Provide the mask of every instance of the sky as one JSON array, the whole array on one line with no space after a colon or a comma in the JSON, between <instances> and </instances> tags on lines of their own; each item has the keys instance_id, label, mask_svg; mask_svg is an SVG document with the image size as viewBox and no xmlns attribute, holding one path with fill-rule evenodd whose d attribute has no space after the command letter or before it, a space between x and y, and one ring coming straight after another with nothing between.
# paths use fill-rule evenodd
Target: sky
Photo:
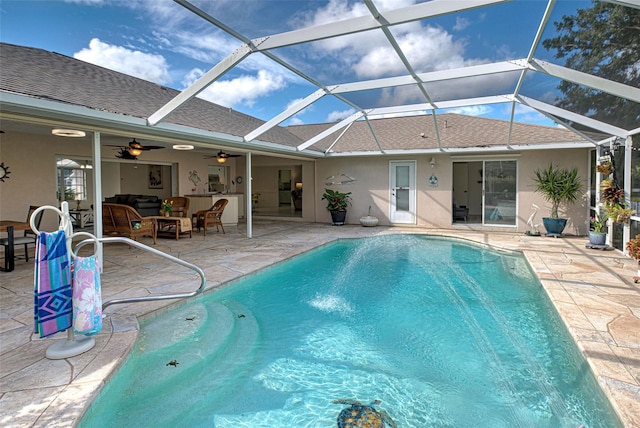
<instances>
[{"instance_id":1,"label":"sky","mask_svg":"<svg viewBox=\"0 0 640 428\"><path fill-rule=\"evenodd\" d=\"M243 43L170 0L1 0L0 5L0 40L7 43L40 48L69 56L182 91ZM547 2L540 0L517 0L512 2L400 25L392 30L412 66L418 72L436 71L527 57ZM309 77L325 84L345 83L408 74L381 31L357 34L272 50L273 54L285 60ZM264 120L272 118L293 103L315 92L317 87L258 52L253 54L226 73L198 96ZM335 0L324 1L219 0L192 2L246 38L252 39L334 21L369 14L361 1ZM462 98L512 92L519 73L505 76L484 76L451 85L439 84L426 88L437 99ZM325 97L282 124L336 122L356 112L352 106L333 97ZM424 101L414 89L401 87L346 95L348 100L366 108ZM521 93L551 103L558 95L556 82L543 79L525 80ZM469 107L449 110L458 113L509 120L511 103ZM554 126L553 122L535 111L519 106L516 110L516 121ZM591 4L586 0L560 0L554 10L555 19ZM373 0L379 10L414 4L413 0ZM536 52L536 58L559 62L541 47Z\"/></svg>"}]
</instances>

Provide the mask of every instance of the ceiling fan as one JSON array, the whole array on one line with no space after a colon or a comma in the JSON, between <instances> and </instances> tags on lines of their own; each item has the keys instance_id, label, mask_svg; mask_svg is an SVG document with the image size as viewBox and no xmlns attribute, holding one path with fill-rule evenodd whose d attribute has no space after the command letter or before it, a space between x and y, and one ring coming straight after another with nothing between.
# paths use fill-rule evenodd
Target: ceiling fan
<instances>
[{"instance_id":1,"label":"ceiling fan","mask_svg":"<svg viewBox=\"0 0 640 428\"><path fill-rule=\"evenodd\" d=\"M125 147L119 146L114 146L121 148L116 156L118 158L132 160L137 160L137 156L138 156L144 151L159 149L165 148L161 146L154 146L150 145L144 146L138 142L137 142L135 138L127 144L129 145Z\"/></svg>"},{"instance_id":2,"label":"ceiling fan","mask_svg":"<svg viewBox=\"0 0 640 428\"><path fill-rule=\"evenodd\" d=\"M220 151L214 156L205 156L205 158L216 158L217 162L220 163L225 163L228 158L235 157L239 157L243 155L234 155L226 153L222 151Z\"/></svg>"}]
</instances>

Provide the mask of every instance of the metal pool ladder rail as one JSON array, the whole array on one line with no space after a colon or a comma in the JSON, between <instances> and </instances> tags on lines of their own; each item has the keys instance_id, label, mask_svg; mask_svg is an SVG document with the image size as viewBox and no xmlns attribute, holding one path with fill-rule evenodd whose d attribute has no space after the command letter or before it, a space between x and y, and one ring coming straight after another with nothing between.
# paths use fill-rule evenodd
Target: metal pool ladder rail
<instances>
[{"instance_id":1,"label":"metal pool ladder rail","mask_svg":"<svg viewBox=\"0 0 640 428\"><path fill-rule=\"evenodd\" d=\"M192 297L202 292L206 286L206 278L202 269L195 265L170 255L128 238L122 237L104 237L97 240L101 243L124 243L128 245L133 246L166 259L195 271L201 277L201 282L199 288L193 292L173 294L165 294L161 295L118 299L111 300L103 303L102 308L103 310L108 307L115 304L142 302L159 300L180 299ZM94 239L87 239L78 243L75 248L79 250L82 246L95 243Z\"/></svg>"}]
</instances>

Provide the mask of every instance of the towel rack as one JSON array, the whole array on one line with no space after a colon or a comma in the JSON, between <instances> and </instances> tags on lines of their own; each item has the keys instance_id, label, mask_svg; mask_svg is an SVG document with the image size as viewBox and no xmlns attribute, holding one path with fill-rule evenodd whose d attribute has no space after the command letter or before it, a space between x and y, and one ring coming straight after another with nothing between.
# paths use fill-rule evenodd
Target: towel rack
<instances>
[{"instance_id":1,"label":"towel rack","mask_svg":"<svg viewBox=\"0 0 640 428\"><path fill-rule=\"evenodd\" d=\"M92 349L95 345L95 339L89 336L75 335L72 327L67 329L67 338L56 341L48 347L45 354L48 359L63 359L72 357L80 354ZM72 250L72 242L74 235L68 207L68 202L63 201L60 209L50 205L41 206L35 210L30 219L30 226L34 233L39 237L41 233L37 228L34 223L37 213L44 210L51 210L57 213L60 217L59 230L64 230L66 239L67 251L70 257L74 254ZM77 235L81 234L90 236L94 242L98 242L98 238L86 232L78 232Z\"/></svg>"},{"instance_id":2,"label":"towel rack","mask_svg":"<svg viewBox=\"0 0 640 428\"><path fill-rule=\"evenodd\" d=\"M79 232L73 233L71 218L68 211L68 202L61 202L61 209L51 206L43 206L34 211L49 209L55 211L61 218L59 229L65 229L68 251L70 255L76 254L83 246L94 243L95 248L103 243L124 243L138 248L188 268L197 273L200 278L200 285L196 290L186 293L180 293L110 300L102 304L102 311L112 305L119 304L162 300L190 298L203 292L207 282L204 272L200 267L125 237L105 237L99 238L87 232ZM48 359L62 359L71 357L90 350L95 344L93 337L75 335L71 327L67 331L67 338L54 343L45 351ZM73 238L85 235L89 238L76 243L75 248L71 247ZM32 230L39 236L39 232L33 223L34 214L32 215L31 226Z\"/></svg>"}]
</instances>

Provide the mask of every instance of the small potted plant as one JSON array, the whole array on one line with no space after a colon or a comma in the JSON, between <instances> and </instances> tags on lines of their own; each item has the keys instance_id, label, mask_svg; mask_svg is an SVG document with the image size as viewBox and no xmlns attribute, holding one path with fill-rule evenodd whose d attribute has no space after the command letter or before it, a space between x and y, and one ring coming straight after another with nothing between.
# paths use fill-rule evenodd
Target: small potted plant
<instances>
[{"instance_id":1,"label":"small potted plant","mask_svg":"<svg viewBox=\"0 0 640 428\"><path fill-rule=\"evenodd\" d=\"M602 174L607 175L611 174L613 171L613 166L611 161L607 160L599 163L596 167L596 171Z\"/></svg>"},{"instance_id":2,"label":"small potted plant","mask_svg":"<svg viewBox=\"0 0 640 428\"><path fill-rule=\"evenodd\" d=\"M623 204L619 204L612 209L610 216L614 222L619 223L624 223L628 222L631 216L635 214L635 211L627 207Z\"/></svg>"},{"instance_id":3,"label":"small potted plant","mask_svg":"<svg viewBox=\"0 0 640 428\"><path fill-rule=\"evenodd\" d=\"M533 180L536 186L535 191L541 193L551 204L551 216L543 218L543 223L548 235L555 236L560 236L566 225L567 219L558 217L558 209L561 204L568 205L574 203L578 198L582 189L581 179L578 175L578 168L566 169L549 164L548 168L535 170Z\"/></svg>"},{"instance_id":4,"label":"small potted plant","mask_svg":"<svg viewBox=\"0 0 640 428\"><path fill-rule=\"evenodd\" d=\"M167 217L170 217L172 213L172 202L166 199L161 203L160 213Z\"/></svg>"},{"instance_id":5,"label":"small potted plant","mask_svg":"<svg viewBox=\"0 0 640 428\"><path fill-rule=\"evenodd\" d=\"M598 213L595 217L591 217L590 220L589 243L594 246L604 246L606 242L606 229L608 217Z\"/></svg>"},{"instance_id":6,"label":"small potted plant","mask_svg":"<svg viewBox=\"0 0 640 428\"><path fill-rule=\"evenodd\" d=\"M333 225L344 225L346 217L347 208L351 203L351 192L343 193L329 189L325 189L322 199L327 201L327 209L330 211Z\"/></svg>"}]
</instances>

